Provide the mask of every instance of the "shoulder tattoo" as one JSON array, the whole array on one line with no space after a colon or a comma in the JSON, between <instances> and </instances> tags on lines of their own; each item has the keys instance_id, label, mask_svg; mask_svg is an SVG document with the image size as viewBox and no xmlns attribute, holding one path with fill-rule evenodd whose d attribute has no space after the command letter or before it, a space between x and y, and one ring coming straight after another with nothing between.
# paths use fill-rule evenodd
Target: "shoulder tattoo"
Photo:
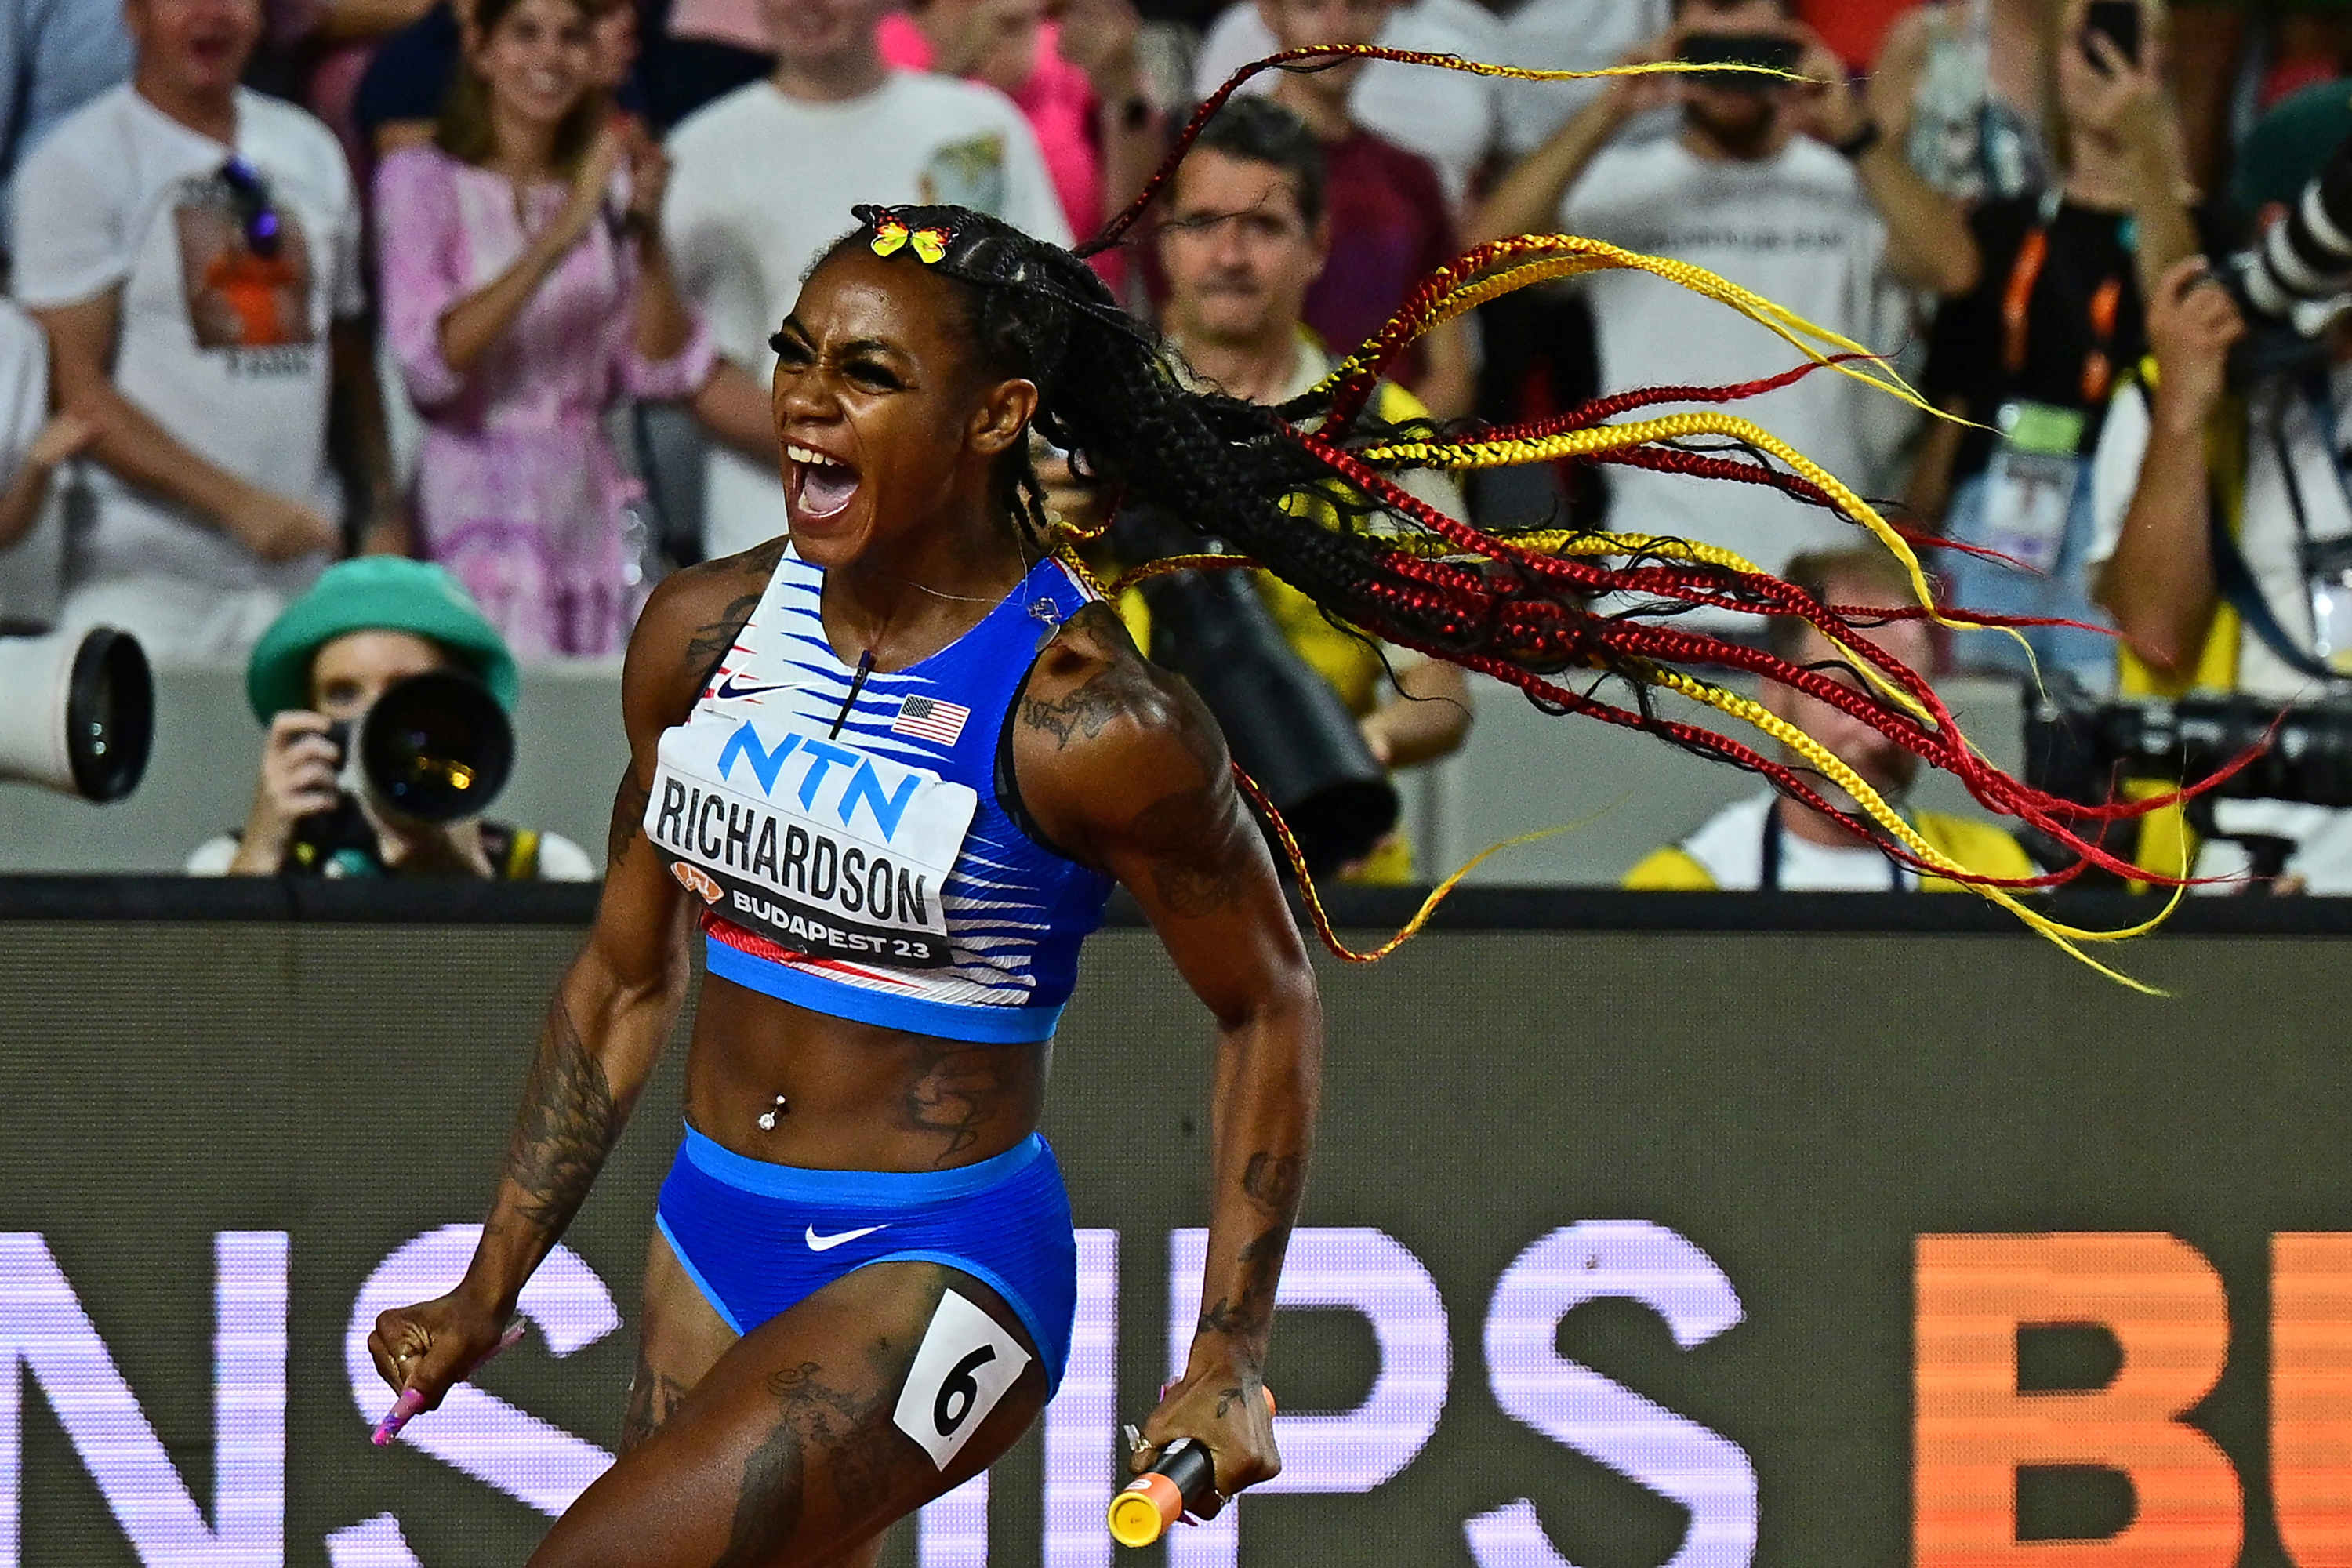
<instances>
[{"instance_id":1,"label":"shoulder tattoo","mask_svg":"<svg viewBox=\"0 0 2352 1568\"><path fill-rule=\"evenodd\" d=\"M729 650L756 607L782 557L787 540L782 535L732 559L732 574L755 580L758 586L733 598L716 618L699 626L687 645L684 660L698 676L713 661ZM719 570L730 570L728 563L715 563Z\"/></svg>"}]
</instances>

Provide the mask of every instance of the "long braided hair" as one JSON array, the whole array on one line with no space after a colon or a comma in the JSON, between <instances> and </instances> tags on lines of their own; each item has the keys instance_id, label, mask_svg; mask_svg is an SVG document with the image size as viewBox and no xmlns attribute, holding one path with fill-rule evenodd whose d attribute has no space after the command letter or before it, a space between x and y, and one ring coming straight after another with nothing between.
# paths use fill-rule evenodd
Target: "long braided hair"
<instances>
[{"instance_id":1,"label":"long braided hair","mask_svg":"<svg viewBox=\"0 0 2352 1568\"><path fill-rule=\"evenodd\" d=\"M1257 61L1205 102L1138 202L1076 252L1045 244L989 216L952 206L856 207L861 227L838 242L908 257L958 284L980 363L1040 388L1034 427L1118 497L1182 519L1225 552L1145 564L1124 582L1172 567L1263 565L1347 626L1518 687L1538 708L1630 727L1765 777L1785 795L1833 816L1901 864L1974 889L2063 947L2136 933L2077 930L2020 902L2013 891L2064 883L2088 867L2159 882L2097 842L2105 826L2179 798L2084 805L2034 789L1983 761L1927 681L1862 635L1888 618L1927 618L1951 626L2018 626L2042 622L1938 607L1906 533L1843 484L1751 422L1715 409L1813 374L1847 374L1916 404L1916 396L1866 351L1702 269L1565 235L1518 237L1477 247L1425 279L1390 324L1304 396L1275 408L1188 386L1158 334L1119 306L1083 258L1119 241L1170 178L1189 143L1241 79L1270 66L1313 68L1363 55L1498 75L1564 77L1361 46L1333 46ZM1738 387L1664 386L1617 394L1543 421L1452 434L1389 425L1367 412L1381 375L1430 327L1526 284L1611 268L1639 268L1705 294L1780 333L1803 358L1785 374ZM1677 538L1580 529L1486 531L1442 513L1401 489L1391 476L1410 468L1469 468L1565 458L1768 486L1866 528L1905 564L1918 603L1902 609L1832 605L1726 551ZM2074 855L2074 864L2042 877L2000 879L1955 864L1822 743L1751 700L1695 672L1713 668L1775 679L1848 712L1961 781L1985 807L2036 828ZM1675 624L1678 614L1702 606L1806 622L1843 656L1819 667ZM1655 693L1668 690L1748 725L1804 760L1803 773L1744 742L1660 710ZM1024 448L1001 470L1007 510L1048 545L1061 549ZM1318 928L1343 957L1378 957L1417 929L1450 880L1396 940L1366 955L1340 945L1302 877ZM1838 786L1851 805L1828 799L1807 773ZM1648 414L1666 404L1706 405L1695 412Z\"/></svg>"}]
</instances>

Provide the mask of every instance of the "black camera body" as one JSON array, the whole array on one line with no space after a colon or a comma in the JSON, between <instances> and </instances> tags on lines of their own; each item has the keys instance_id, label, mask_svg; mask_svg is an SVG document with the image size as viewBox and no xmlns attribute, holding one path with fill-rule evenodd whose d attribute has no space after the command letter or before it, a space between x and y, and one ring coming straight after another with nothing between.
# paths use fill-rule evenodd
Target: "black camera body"
<instances>
[{"instance_id":1,"label":"black camera body","mask_svg":"<svg viewBox=\"0 0 2352 1568\"><path fill-rule=\"evenodd\" d=\"M1780 34L1760 33L1752 35L1697 34L1685 37L1677 51L1677 61L1686 64L1748 68L1754 75L1727 71L1706 78L1709 85L1743 91L1762 91L1777 84L1779 78L1762 73L1793 74L1803 55L1797 40Z\"/></svg>"},{"instance_id":2,"label":"black camera body","mask_svg":"<svg viewBox=\"0 0 2352 1568\"><path fill-rule=\"evenodd\" d=\"M2065 677L2057 677L2041 692L2027 683L2024 729L2026 781L2054 795L2088 805L2105 804L2134 779L2180 788L2205 782L2250 752L2259 752L2248 763L2187 804L2188 818L2202 837L2235 840L2247 849L2256 877L2277 877L2295 845L2270 835L2223 833L2214 821L2214 802L2224 799L2275 800L2339 809L2352 807L2352 698L2286 706L2236 693L2098 703Z\"/></svg>"},{"instance_id":3,"label":"black camera body","mask_svg":"<svg viewBox=\"0 0 2352 1568\"><path fill-rule=\"evenodd\" d=\"M2146 779L2183 786L2204 781L2252 750L2261 754L2209 792L2213 798L2268 799L2338 808L2352 807L2352 698L2284 707L2237 693L2098 703L2053 679L2047 694L2028 693L2025 730L2027 782L2055 795L2086 804L2103 804L2123 780Z\"/></svg>"},{"instance_id":4,"label":"black camera body","mask_svg":"<svg viewBox=\"0 0 2352 1568\"><path fill-rule=\"evenodd\" d=\"M302 819L289 847L287 869L323 875L340 852L349 850L372 859L377 851L377 834L362 800L379 816L440 826L482 815L500 793L511 773L515 746L510 722L487 687L468 674L446 669L409 677L388 687L358 721L332 721L324 733L334 748L341 791L334 807Z\"/></svg>"},{"instance_id":5,"label":"black camera body","mask_svg":"<svg viewBox=\"0 0 2352 1568\"><path fill-rule=\"evenodd\" d=\"M1291 648L1255 587L1238 571L1188 571L1150 579L1140 589L1154 618L1150 658L1187 679L1218 721L1234 761L1259 784L1287 822L1311 873L1321 876L1369 854L1398 821L1398 795L1336 691ZM1216 548L1165 512L1139 505L1121 510L1109 540L1121 560L1139 563Z\"/></svg>"}]
</instances>

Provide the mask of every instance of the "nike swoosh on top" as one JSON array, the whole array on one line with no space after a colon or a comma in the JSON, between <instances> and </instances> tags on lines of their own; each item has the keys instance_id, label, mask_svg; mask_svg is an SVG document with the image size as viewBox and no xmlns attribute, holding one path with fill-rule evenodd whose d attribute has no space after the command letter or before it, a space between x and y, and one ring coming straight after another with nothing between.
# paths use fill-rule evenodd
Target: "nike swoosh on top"
<instances>
[{"instance_id":1,"label":"nike swoosh on top","mask_svg":"<svg viewBox=\"0 0 2352 1568\"><path fill-rule=\"evenodd\" d=\"M737 686L730 671L713 690L713 697L719 700L733 700L754 696L784 689L782 683L751 687Z\"/></svg>"},{"instance_id":2,"label":"nike swoosh on top","mask_svg":"<svg viewBox=\"0 0 2352 1568\"><path fill-rule=\"evenodd\" d=\"M876 1225L821 1237L811 1224L805 1230L804 1238L811 1251L824 1252L845 1243L887 1228L887 1225Z\"/></svg>"}]
</instances>

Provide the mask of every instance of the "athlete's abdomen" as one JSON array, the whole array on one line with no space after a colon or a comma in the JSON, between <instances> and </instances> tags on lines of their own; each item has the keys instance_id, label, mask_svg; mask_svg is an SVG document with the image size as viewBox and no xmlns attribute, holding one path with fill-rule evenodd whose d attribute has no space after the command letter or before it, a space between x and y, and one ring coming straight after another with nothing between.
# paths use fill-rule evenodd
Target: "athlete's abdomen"
<instances>
[{"instance_id":1,"label":"athlete's abdomen","mask_svg":"<svg viewBox=\"0 0 2352 1568\"><path fill-rule=\"evenodd\" d=\"M923 1171L966 1165L1012 1149L1038 1127L1050 1058L1050 1044L978 1044L924 1036L818 1013L712 976L705 981L688 1059L685 1101L688 1120L704 1134L737 1153L775 1163L818 1169Z\"/></svg>"}]
</instances>

